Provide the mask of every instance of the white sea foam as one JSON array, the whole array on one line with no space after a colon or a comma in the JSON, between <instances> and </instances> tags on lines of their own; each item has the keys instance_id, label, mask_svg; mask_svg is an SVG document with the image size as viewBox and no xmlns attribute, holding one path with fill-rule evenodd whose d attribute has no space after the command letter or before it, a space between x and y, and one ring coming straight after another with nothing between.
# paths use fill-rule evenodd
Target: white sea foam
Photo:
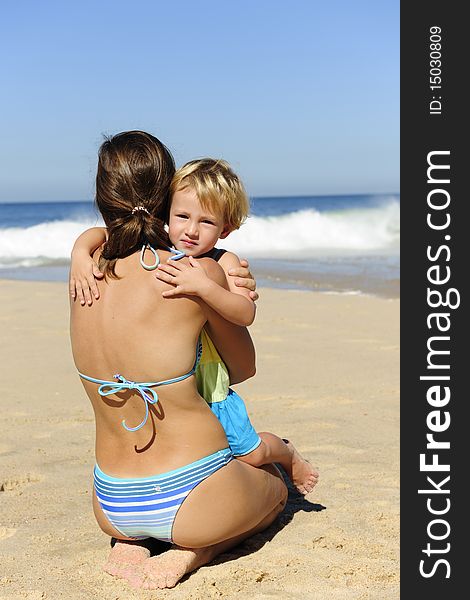
<instances>
[{"instance_id":1,"label":"white sea foam","mask_svg":"<svg viewBox=\"0 0 470 600\"><path fill-rule=\"evenodd\" d=\"M309 209L278 216L261 217L251 216L240 230L234 232L226 239L217 244L244 256L256 258L268 258L273 256L300 257L331 254L357 254L375 252L387 252L398 253L399 237L399 204L395 199L377 207L325 212ZM96 225L95 221L77 221L66 220L43 223L25 228L0 228L0 268L20 266L28 267L52 264L67 264L73 243L77 236L87 228Z\"/></svg>"},{"instance_id":2,"label":"white sea foam","mask_svg":"<svg viewBox=\"0 0 470 600\"><path fill-rule=\"evenodd\" d=\"M277 217L250 217L240 230L233 233L218 245L235 252L254 257L285 256L296 256L302 257L329 254L346 254L377 251L398 252L400 229L400 204L393 200L378 207L346 210L334 212L320 212L313 209L304 210Z\"/></svg>"},{"instance_id":3,"label":"white sea foam","mask_svg":"<svg viewBox=\"0 0 470 600\"><path fill-rule=\"evenodd\" d=\"M85 229L97 225L96 221L71 221L66 220L43 223L25 228L19 227L0 229L0 268L21 266L26 267L31 267L52 264L64 264L68 262L74 241Z\"/></svg>"}]
</instances>

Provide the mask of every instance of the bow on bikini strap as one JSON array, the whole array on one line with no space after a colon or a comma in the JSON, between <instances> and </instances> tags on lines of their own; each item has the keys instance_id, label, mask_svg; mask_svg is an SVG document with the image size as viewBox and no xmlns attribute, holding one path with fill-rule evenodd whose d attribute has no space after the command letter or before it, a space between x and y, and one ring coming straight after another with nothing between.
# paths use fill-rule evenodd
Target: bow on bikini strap
<instances>
[{"instance_id":1,"label":"bow on bikini strap","mask_svg":"<svg viewBox=\"0 0 470 600\"><path fill-rule=\"evenodd\" d=\"M98 393L102 396L106 396L119 393L128 390L136 390L141 396L144 401L145 407L145 416L141 423L135 427L129 427L125 424L125 420L121 421L123 426L127 431L136 431L143 427L147 421L149 412L149 404L155 405L158 401L158 395L154 389L144 383L140 383L128 380L119 374L115 374L113 377L118 381L115 383L106 383L99 386Z\"/></svg>"}]
</instances>

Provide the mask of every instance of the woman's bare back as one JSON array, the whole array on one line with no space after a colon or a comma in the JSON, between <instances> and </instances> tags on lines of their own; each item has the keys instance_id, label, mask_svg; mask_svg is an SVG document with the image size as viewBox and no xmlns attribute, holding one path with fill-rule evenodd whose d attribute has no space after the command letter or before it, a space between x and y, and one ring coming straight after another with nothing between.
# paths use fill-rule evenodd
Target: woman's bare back
<instances>
[{"instance_id":1,"label":"woman's bare back","mask_svg":"<svg viewBox=\"0 0 470 600\"><path fill-rule=\"evenodd\" d=\"M185 297L165 299L160 294L171 286L157 280L153 273L142 268L137 253L119 261L116 270L121 279L108 279L101 287L101 299L90 307L81 307L78 302L71 302L71 330L72 348L77 368L83 375L112 382L116 372L133 382L157 382L181 376L189 372L194 366L199 333L205 321L204 304L196 298ZM197 392L193 376L180 382L153 388L158 395L158 402L150 408L148 421L139 431L129 432L122 426L122 420L130 427L140 424L145 414L145 402L140 394L132 390L104 397L98 394L99 385L87 381L83 382L94 409L97 428L96 454L98 464L110 474L144 476L174 469L227 446L225 434L218 421ZM218 276L218 265L211 260L206 266L214 277ZM162 262L171 255L167 252L159 252Z\"/></svg>"}]
</instances>

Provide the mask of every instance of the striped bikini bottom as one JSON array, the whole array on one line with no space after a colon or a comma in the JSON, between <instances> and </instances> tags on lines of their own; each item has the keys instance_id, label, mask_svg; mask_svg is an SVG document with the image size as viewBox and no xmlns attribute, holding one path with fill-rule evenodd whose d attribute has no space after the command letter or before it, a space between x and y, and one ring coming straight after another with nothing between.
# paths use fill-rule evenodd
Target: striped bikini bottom
<instances>
[{"instance_id":1,"label":"striped bikini bottom","mask_svg":"<svg viewBox=\"0 0 470 600\"><path fill-rule=\"evenodd\" d=\"M107 475L96 465L94 471L94 485L97 498L102 509L110 522L123 536L134 539L153 538L164 541L172 542L172 529L177 512L187 496L198 484L232 460L232 453L228 447L178 469L154 476L142 478L118 478Z\"/></svg>"}]
</instances>

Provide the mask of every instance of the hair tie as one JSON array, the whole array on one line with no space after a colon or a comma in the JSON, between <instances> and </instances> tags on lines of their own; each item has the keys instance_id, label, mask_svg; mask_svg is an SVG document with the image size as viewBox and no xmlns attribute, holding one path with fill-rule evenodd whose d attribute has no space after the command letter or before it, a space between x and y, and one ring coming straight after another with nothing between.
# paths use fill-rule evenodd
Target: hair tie
<instances>
[{"instance_id":1,"label":"hair tie","mask_svg":"<svg viewBox=\"0 0 470 600\"><path fill-rule=\"evenodd\" d=\"M150 212L143 206L141 205L137 206L134 206L131 212L131 214L135 214L138 211L142 211L146 213L150 216Z\"/></svg>"}]
</instances>

